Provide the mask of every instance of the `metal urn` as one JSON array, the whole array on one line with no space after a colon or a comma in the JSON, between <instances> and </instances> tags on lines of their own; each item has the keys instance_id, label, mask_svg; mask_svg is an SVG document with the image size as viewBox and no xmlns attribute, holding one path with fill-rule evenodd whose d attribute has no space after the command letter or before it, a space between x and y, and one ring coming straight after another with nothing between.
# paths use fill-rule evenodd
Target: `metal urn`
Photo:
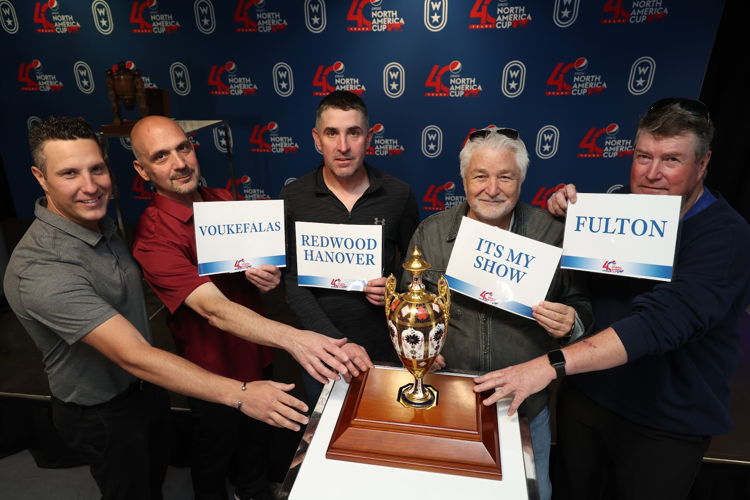
<instances>
[{"instance_id":1,"label":"metal urn","mask_svg":"<svg viewBox=\"0 0 750 500\"><path fill-rule=\"evenodd\" d=\"M408 291L400 294L396 293L397 279L391 274L386 282L385 310L388 327L393 345L403 365L415 378L414 382L401 387L398 392L398 401L404 406L410 408L429 409L438 405L438 389L423 383L423 378L429 371L445 343L449 319L450 301L450 291L445 277L441 276L438 282L438 295L426 291L422 281L422 273L432 266L423 258L419 248L415 246L411 256L403 265L404 269L412 273L412 279Z\"/></svg>"}]
</instances>

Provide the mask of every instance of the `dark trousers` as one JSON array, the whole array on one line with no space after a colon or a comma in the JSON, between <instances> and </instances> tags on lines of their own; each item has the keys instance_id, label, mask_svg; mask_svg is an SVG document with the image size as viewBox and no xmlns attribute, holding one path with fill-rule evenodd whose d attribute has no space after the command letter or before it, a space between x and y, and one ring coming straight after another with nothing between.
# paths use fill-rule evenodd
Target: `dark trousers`
<instances>
[{"instance_id":1,"label":"dark trousers","mask_svg":"<svg viewBox=\"0 0 750 500\"><path fill-rule=\"evenodd\" d=\"M248 417L236 409L192 398L189 398L193 431L191 459L191 473L194 492L196 500L227 500L226 480L229 476L234 484L237 496L242 500L251 499L271 498L267 467L270 426L264 423Z\"/></svg>"},{"instance_id":2,"label":"dark trousers","mask_svg":"<svg viewBox=\"0 0 750 500\"><path fill-rule=\"evenodd\" d=\"M169 403L167 393L162 389L147 383L138 381L124 392L106 403L90 406L67 403L53 397L51 402L53 422L64 442L75 451L90 468L92 474L105 500L162 500L162 487L169 460Z\"/></svg>"},{"instance_id":3,"label":"dark trousers","mask_svg":"<svg viewBox=\"0 0 750 500\"><path fill-rule=\"evenodd\" d=\"M564 383L558 393L557 412L557 433L564 485L554 485L566 491L564 498L579 500L609 499L630 500L686 500L699 469L703 456L711 440L710 436L695 436L668 432L634 423L599 405L569 383Z\"/></svg>"}]
</instances>

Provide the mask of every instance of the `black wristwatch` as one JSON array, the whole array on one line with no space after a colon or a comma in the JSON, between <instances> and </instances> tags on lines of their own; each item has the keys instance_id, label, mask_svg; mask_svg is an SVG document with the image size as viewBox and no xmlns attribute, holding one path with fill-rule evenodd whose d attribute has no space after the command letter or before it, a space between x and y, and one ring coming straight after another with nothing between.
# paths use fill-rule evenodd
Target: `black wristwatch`
<instances>
[{"instance_id":1,"label":"black wristwatch","mask_svg":"<svg viewBox=\"0 0 750 500\"><path fill-rule=\"evenodd\" d=\"M565 369L566 361L564 355L560 349L548 351L547 356L551 365L555 368L557 379L561 379L566 375Z\"/></svg>"}]
</instances>

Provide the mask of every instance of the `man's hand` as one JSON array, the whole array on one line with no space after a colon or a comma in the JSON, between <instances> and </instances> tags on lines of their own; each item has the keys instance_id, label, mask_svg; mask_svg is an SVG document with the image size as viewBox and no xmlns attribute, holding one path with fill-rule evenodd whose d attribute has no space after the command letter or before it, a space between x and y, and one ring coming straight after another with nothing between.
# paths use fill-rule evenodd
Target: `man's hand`
<instances>
[{"instance_id":1,"label":"man's hand","mask_svg":"<svg viewBox=\"0 0 750 500\"><path fill-rule=\"evenodd\" d=\"M280 284L281 272L279 268L275 266L266 264L262 264L262 265L248 269L245 272L246 279L258 288L262 294L274 289Z\"/></svg>"},{"instance_id":2,"label":"man's hand","mask_svg":"<svg viewBox=\"0 0 750 500\"><path fill-rule=\"evenodd\" d=\"M349 373L341 372L347 382L350 382L352 377L358 376L360 372L363 372L371 368L374 368L374 365L366 351L363 347L357 344L349 342L345 344L342 348L349 358L349 361L345 363Z\"/></svg>"},{"instance_id":3,"label":"man's hand","mask_svg":"<svg viewBox=\"0 0 750 500\"><path fill-rule=\"evenodd\" d=\"M238 401L242 403L241 410L244 414L273 426L299 431L301 425L308 424L308 417L303 414L309 410L306 404L287 393L294 388L294 384L287 384L271 381L258 381L248 383L245 391L241 392Z\"/></svg>"},{"instance_id":4,"label":"man's hand","mask_svg":"<svg viewBox=\"0 0 750 500\"><path fill-rule=\"evenodd\" d=\"M355 344L348 343L346 338L336 339L310 331L301 331L290 335L291 345L286 349L305 370L315 379L323 384L327 383L328 379L339 380L338 372L347 377L351 374L355 376L359 374L359 370L365 370L373 366L372 362L363 348Z\"/></svg>"},{"instance_id":5,"label":"man's hand","mask_svg":"<svg viewBox=\"0 0 750 500\"><path fill-rule=\"evenodd\" d=\"M553 215L561 217L565 217L567 210L568 202L573 203L577 202L577 191L575 185L571 184L567 184L561 189L553 193L547 200L547 210Z\"/></svg>"},{"instance_id":6,"label":"man's hand","mask_svg":"<svg viewBox=\"0 0 750 500\"><path fill-rule=\"evenodd\" d=\"M575 320L575 308L564 304L552 302L543 301L532 307L532 315L541 326L554 338L561 338L567 335L572 331Z\"/></svg>"},{"instance_id":7,"label":"man's hand","mask_svg":"<svg viewBox=\"0 0 750 500\"><path fill-rule=\"evenodd\" d=\"M374 305L383 307L385 303L384 299L386 278L384 277L369 280L364 290L367 300Z\"/></svg>"},{"instance_id":8,"label":"man's hand","mask_svg":"<svg viewBox=\"0 0 750 500\"><path fill-rule=\"evenodd\" d=\"M474 379L475 384L474 391L478 393L495 388L495 393L483 401L484 406L489 406L508 395L513 394L514 396L507 415L512 416L527 397L545 388L556 376L555 370L550 364L546 356L541 356L524 363L508 367L488 373Z\"/></svg>"}]
</instances>

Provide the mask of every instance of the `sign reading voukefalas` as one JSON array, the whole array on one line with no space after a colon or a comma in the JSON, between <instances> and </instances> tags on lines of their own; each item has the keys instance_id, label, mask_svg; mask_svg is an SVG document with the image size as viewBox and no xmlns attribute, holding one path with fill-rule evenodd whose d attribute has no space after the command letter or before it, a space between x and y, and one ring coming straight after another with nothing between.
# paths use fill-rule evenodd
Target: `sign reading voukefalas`
<instances>
[{"instance_id":1,"label":"sign reading voukefalas","mask_svg":"<svg viewBox=\"0 0 750 500\"><path fill-rule=\"evenodd\" d=\"M671 281L682 197L662 195L604 194L578 193L576 203L569 203L567 211L563 254L560 267L594 272L667 281Z\"/></svg>"},{"instance_id":2,"label":"sign reading voukefalas","mask_svg":"<svg viewBox=\"0 0 750 500\"><path fill-rule=\"evenodd\" d=\"M295 222L298 285L354 291L362 291L369 280L382 276L382 225L356 225Z\"/></svg>"},{"instance_id":3,"label":"sign reading voukefalas","mask_svg":"<svg viewBox=\"0 0 750 500\"><path fill-rule=\"evenodd\" d=\"M193 203L195 233L199 275L205 275L240 271L263 264L270 264L281 268L286 265L285 247L284 206L282 200L228 201L198 202Z\"/></svg>"},{"instance_id":4,"label":"sign reading voukefalas","mask_svg":"<svg viewBox=\"0 0 750 500\"><path fill-rule=\"evenodd\" d=\"M451 289L491 305L532 319L531 307L544 300L560 259L561 249L511 232L464 217L458 232L446 271L446 278Z\"/></svg>"}]
</instances>

